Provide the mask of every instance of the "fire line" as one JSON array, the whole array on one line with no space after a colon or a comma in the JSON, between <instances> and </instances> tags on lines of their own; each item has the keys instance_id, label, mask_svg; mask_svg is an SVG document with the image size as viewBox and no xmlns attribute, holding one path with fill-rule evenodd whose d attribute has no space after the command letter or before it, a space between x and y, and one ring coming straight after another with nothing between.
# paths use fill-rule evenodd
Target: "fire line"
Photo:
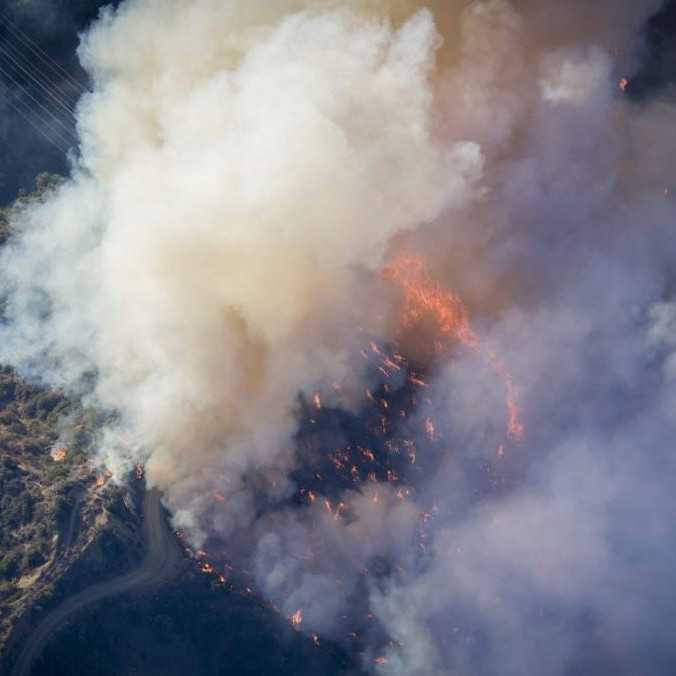
<instances>
[{"instance_id":1,"label":"fire line","mask_svg":"<svg viewBox=\"0 0 676 676\"><path fill-rule=\"evenodd\" d=\"M404 324L410 326L421 320L424 315L431 315L435 322L442 337L448 340L456 340L480 356L500 379L505 389L506 405L508 415L507 436L514 441L522 441L524 434L524 426L522 422L516 387L511 374L499 356L492 350L484 346L471 326L466 306L458 296L444 289L432 278L421 257L403 254L396 257L383 269L382 273L384 278L400 287L404 293Z\"/></svg>"}]
</instances>

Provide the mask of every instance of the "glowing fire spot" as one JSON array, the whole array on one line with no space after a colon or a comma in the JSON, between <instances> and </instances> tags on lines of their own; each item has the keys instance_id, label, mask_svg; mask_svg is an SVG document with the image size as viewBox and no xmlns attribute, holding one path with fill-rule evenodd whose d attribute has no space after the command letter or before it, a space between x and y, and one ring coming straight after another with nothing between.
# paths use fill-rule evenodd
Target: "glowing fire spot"
<instances>
[{"instance_id":1,"label":"glowing fire spot","mask_svg":"<svg viewBox=\"0 0 676 676\"><path fill-rule=\"evenodd\" d=\"M319 392L315 392L313 396L313 402L316 409L319 410L322 408L321 400Z\"/></svg>"},{"instance_id":2,"label":"glowing fire spot","mask_svg":"<svg viewBox=\"0 0 676 676\"><path fill-rule=\"evenodd\" d=\"M384 365L388 368L396 371L400 371L401 367L388 358L386 358L383 362Z\"/></svg>"},{"instance_id":3,"label":"glowing fire spot","mask_svg":"<svg viewBox=\"0 0 676 676\"><path fill-rule=\"evenodd\" d=\"M218 501L219 502L225 502L226 500L225 496L219 491L214 489L213 494L214 499Z\"/></svg>"},{"instance_id":4,"label":"glowing fire spot","mask_svg":"<svg viewBox=\"0 0 676 676\"><path fill-rule=\"evenodd\" d=\"M291 623L294 628L298 628L301 624L303 619L303 615L302 610L298 609L296 612L291 615L289 619Z\"/></svg>"},{"instance_id":5,"label":"glowing fire spot","mask_svg":"<svg viewBox=\"0 0 676 676\"><path fill-rule=\"evenodd\" d=\"M312 636L312 639L315 646L318 647L320 646L320 640L318 635L313 633L311 636Z\"/></svg>"},{"instance_id":6,"label":"glowing fire spot","mask_svg":"<svg viewBox=\"0 0 676 676\"><path fill-rule=\"evenodd\" d=\"M382 665L386 664L388 663L388 659L384 656L380 656L378 657L377 657L373 660L375 664Z\"/></svg>"},{"instance_id":7,"label":"glowing fire spot","mask_svg":"<svg viewBox=\"0 0 676 676\"><path fill-rule=\"evenodd\" d=\"M428 439L432 441L436 440L436 429L434 423L431 418L427 417L424 423L425 433Z\"/></svg>"},{"instance_id":8,"label":"glowing fire spot","mask_svg":"<svg viewBox=\"0 0 676 676\"><path fill-rule=\"evenodd\" d=\"M409 326L421 320L426 315L432 315L440 333L445 339L454 339L481 356L484 360L502 381L506 392L506 404L508 415L507 434L512 439L518 441L523 438L524 428L520 418L520 410L517 402L516 389L512 376L498 355L490 349L483 346L479 338L471 327L465 305L456 295L442 289L439 285L429 274L421 258L413 256L400 255L384 268L383 273L384 277L401 287L404 293L405 306L404 311L404 323Z\"/></svg>"},{"instance_id":9,"label":"glowing fire spot","mask_svg":"<svg viewBox=\"0 0 676 676\"><path fill-rule=\"evenodd\" d=\"M64 447L60 447L62 448L57 448L52 450L50 454L51 458L56 462L62 462L67 458L68 449Z\"/></svg>"},{"instance_id":10,"label":"glowing fire spot","mask_svg":"<svg viewBox=\"0 0 676 676\"><path fill-rule=\"evenodd\" d=\"M214 566L208 562L204 562L201 567L201 571L206 574L210 574L214 572Z\"/></svg>"},{"instance_id":11,"label":"glowing fire spot","mask_svg":"<svg viewBox=\"0 0 676 676\"><path fill-rule=\"evenodd\" d=\"M619 82L619 87L622 92L626 92L628 88L629 84L629 80L626 78L622 78Z\"/></svg>"},{"instance_id":12,"label":"glowing fire spot","mask_svg":"<svg viewBox=\"0 0 676 676\"><path fill-rule=\"evenodd\" d=\"M418 387L427 387L427 383L425 381L418 377L412 375L408 377L408 381L412 384Z\"/></svg>"}]
</instances>

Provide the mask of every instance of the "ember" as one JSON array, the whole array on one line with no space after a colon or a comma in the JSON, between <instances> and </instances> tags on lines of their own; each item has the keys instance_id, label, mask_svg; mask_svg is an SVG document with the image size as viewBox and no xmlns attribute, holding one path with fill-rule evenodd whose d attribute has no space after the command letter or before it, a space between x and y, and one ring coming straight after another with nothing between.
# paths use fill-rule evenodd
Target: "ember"
<instances>
[{"instance_id":1,"label":"ember","mask_svg":"<svg viewBox=\"0 0 676 676\"><path fill-rule=\"evenodd\" d=\"M432 441L436 440L436 429L434 423L431 418L427 417L424 423L425 433L428 439Z\"/></svg>"},{"instance_id":2,"label":"ember","mask_svg":"<svg viewBox=\"0 0 676 676\"><path fill-rule=\"evenodd\" d=\"M302 610L299 609L293 614L289 618L291 623L294 628L298 628L301 624L303 619L303 615Z\"/></svg>"},{"instance_id":3,"label":"ember","mask_svg":"<svg viewBox=\"0 0 676 676\"><path fill-rule=\"evenodd\" d=\"M401 255L384 268L383 273L384 278L400 286L404 293L404 324L410 326L419 322L424 316L429 315L433 318L442 337L459 341L463 345L478 354L502 381L506 392L506 406L508 414L507 434L513 440L518 441L523 438L524 428L520 418L520 410L517 402L516 389L512 376L497 354L489 348L484 347L477 335L470 326L468 314L465 306L457 296L442 289L439 285L429 274L421 258L413 256Z\"/></svg>"},{"instance_id":4,"label":"ember","mask_svg":"<svg viewBox=\"0 0 676 676\"><path fill-rule=\"evenodd\" d=\"M67 458L68 449L64 447L60 447L62 448L57 448L52 450L50 454L52 459L56 462L62 462Z\"/></svg>"}]
</instances>

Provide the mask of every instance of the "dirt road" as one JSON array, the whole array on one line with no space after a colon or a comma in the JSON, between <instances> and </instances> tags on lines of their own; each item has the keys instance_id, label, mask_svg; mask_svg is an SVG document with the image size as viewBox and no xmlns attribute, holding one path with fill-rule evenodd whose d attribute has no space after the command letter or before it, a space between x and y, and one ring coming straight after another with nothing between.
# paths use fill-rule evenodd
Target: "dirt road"
<instances>
[{"instance_id":1,"label":"dirt road","mask_svg":"<svg viewBox=\"0 0 676 676\"><path fill-rule=\"evenodd\" d=\"M176 575L182 564L182 557L174 536L167 524L160 500L160 493L153 489L144 493L143 508L143 528L147 551L144 561L140 567L122 576L91 586L68 598L43 619L28 636L21 649L10 676L29 676L34 662L55 632L80 611L104 599L138 589L149 588L167 581Z\"/></svg>"}]
</instances>

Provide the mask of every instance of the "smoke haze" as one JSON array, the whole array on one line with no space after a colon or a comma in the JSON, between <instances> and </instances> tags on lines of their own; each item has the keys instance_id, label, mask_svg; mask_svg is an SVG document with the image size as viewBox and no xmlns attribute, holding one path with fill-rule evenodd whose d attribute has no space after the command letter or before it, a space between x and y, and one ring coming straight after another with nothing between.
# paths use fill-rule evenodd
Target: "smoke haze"
<instances>
[{"instance_id":1,"label":"smoke haze","mask_svg":"<svg viewBox=\"0 0 676 676\"><path fill-rule=\"evenodd\" d=\"M253 572L259 590L287 616L302 608L302 630L346 642L344 617L356 613L365 667L386 674L667 674L676 657L669 621L676 610L676 498L673 493L676 320L674 293L672 103L662 100L635 106L619 91L618 79L633 72L641 52L640 29L661 3L506 0L463 2L129 0L105 13L83 38L79 56L94 85L77 106L80 153L69 178L39 203L18 208L0 266L5 299L0 355L25 375L61 388L110 413L94 459L120 479L139 461L194 545L220 548ZM482 343L501 357L518 389L526 431L523 442L504 444L504 397L499 379L475 351L458 349L435 370L426 390L443 453L436 471L414 481L411 499L402 500L390 483L376 482L341 493L351 518L338 518L319 501L292 507L300 399L321 390L325 404L359 413L358 394L374 382L351 363L368 335L389 342L398 338L400 299L379 275L383 264L401 250L419 253L440 283L463 299ZM423 437L427 412L406 422L412 438ZM385 559L389 572L369 574ZM334 383L351 396L340 402Z\"/></svg>"}]
</instances>

